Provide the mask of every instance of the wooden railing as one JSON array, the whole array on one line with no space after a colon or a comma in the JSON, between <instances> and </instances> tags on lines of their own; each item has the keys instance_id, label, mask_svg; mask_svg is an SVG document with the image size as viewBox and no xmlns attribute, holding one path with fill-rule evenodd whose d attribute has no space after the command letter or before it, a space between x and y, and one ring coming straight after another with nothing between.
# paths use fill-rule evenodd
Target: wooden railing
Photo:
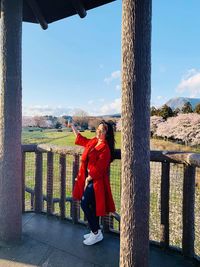
<instances>
[{"instance_id":1,"label":"wooden railing","mask_svg":"<svg viewBox=\"0 0 200 267\"><path fill-rule=\"evenodd\" d=\"M73 187L78 171L80 158L83 150L79 147L62 147L51 145L22 145L23 157L23 163L22 167L23 171L22 179L23 193L23 200L22 211L26 212L25 205L25 192L29 193L31 197L31 211L34 211L38 213L44 212L44 205L46 202L46 213L49 215L53 215L55 210L55 203L59 203L59 215L61 219L66 219L66 203L70 203L70 216L67 216L75 223L86 223L84 218L80 220L80 207L79 202L73 201L72 197L66 197L66 160L68 156L73 157L72 166L72 173L71 182ZM177 152L155 151L151 151L150 158L151 162L158 162L161 164L160 211L160 242L156 244L166 249L170 248L169 236L170 230L169 212L170 192L170 164L182 164L184 169L183 176L183 186L182 223L183 227L182 232L182 252L184 256L198 259L199 255L195 255L194 250L195 228L194 214L195 198L195 179L196 167L200 167L200 154ZM35 184L34 188L29 188L26 184L25 170L26 154L34 151L35 157ZM59 161L60 193L59 197L53 197L54 181L54 170L53 157L58 154L59 156ZM110 216L103 219L102 224L105 230L117 231L113 229L113 220L120 222L120 215L116 213L112 213ZM43 155L47 154L46 188L46 194L43 194ZM115 159L121 159L121 151L116 149Z\"/></svg>"}]
</instances>

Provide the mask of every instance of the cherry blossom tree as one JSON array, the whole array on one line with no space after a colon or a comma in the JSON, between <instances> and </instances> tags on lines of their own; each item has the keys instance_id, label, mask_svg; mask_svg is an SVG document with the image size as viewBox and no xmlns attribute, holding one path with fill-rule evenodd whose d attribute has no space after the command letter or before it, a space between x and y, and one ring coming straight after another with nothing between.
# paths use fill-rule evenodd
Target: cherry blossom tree
<instances>
[{"instance_id":1,"label":"cherry blossom tree","mask_svg":"<svg viewBox=\"0 0 200 267\"><path fill-rule=\"evenodd\" d=\"M155 135L165 138L168 138L174 140L180 140L186 144L192 145L196 145L200 144L200 115L195 113L190 113L186 114L180 114L176 117L172 117L167 119L167 121L159 123L157 128L155 132Z\"/></svg>"},{"instance_id":2,"label":"cherry blossom tree","mask_svg":"<svg viewBox=\"0 0 200 267\"><path fill-rule=\"evenodd\" d=\"M35 122L33 118L34 117L28 116L23 116L22 119L22 127L28 127L32 126L30 127L35 126Z\"/></svg>"},{"instance_id":3,"label":"cherry blossom tree","mask_svg":"<svg viewBox=\"0 0 200 267\"><path fill-rule=\"evenodd\" d=\"M160 123L166 121L162 118L164 117L153 115L155 116L151 116L150 121L150 128L151 136L153 136L156 131L157 128Z\"/></svg>"}]
</instances>

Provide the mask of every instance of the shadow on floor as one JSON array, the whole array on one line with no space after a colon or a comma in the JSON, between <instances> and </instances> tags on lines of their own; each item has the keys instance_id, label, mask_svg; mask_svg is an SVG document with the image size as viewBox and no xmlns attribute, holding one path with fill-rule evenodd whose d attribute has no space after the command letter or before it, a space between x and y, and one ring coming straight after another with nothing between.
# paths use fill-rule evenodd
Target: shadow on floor
<instances>
[{"instance_id":1,"label":"shadow on floor","mask_svg":"<svg viewBox=\"0 0 200 267\"><path fill-rule=\"evenodd\" d=\"M79 225L75 225L69 222L61 221L54 217L49 217L32 213L23 214L23 236L21 244L10 248L0 248L0 267L80 267L119 267L119 237L111 234L105 234L103 241L93 246L85 246L83 243L83 236L87 231L86 227ZM159 249L151 246L150 251L150 267L194 267L195 265L187 261L180 255L175 255L163 252Z\"/></svg>"}]
</instances>

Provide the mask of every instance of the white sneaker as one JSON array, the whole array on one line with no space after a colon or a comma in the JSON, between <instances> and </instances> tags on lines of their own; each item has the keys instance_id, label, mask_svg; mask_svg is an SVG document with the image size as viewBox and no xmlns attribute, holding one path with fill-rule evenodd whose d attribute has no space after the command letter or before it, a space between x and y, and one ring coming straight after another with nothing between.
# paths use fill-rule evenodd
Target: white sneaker
<instances>
[{"instance_id":1,"label":"white sneaker","mask_svg":"<svg viewBox=\"0 0 200 267\"><path fill-rule=\"evenodd\" d=\"M92 232L91 232L89 237L82 242L86 245L92 245L103 240L103 235L101 231L102 230L98 230L98 233L96 235Z\"/></svg>"},{"instance_id":2,"label":"white sneaker","mask_svg":"<svg viewBox=\"0 0 200 267\"><path fill-rule=\"evenodd\" d=\"M86 239L89 238L90 234L91 236L92 230L90 233L86 234L83 236L85 240Z\"/></svg>"},{"instance_id":3,"label":"white sneaker","mask_svg":"<svg viewBox=\"0 0 200 267\"><path fill-rule=\"evenodd\" d=\"M86 239L89 238L92 232L92 230L90 233L86 234L83 236L85 240ZM101 233L102 233L100 228L99 230L98 228L98 234Z\"/></svg>"}]
</instances>

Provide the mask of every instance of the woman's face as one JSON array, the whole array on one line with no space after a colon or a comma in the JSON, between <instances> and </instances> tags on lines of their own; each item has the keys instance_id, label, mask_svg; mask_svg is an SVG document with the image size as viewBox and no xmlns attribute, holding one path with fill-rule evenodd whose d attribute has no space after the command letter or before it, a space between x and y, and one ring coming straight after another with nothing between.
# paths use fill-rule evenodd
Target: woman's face
<instances>
[{"instance_id":1,"label":"woman's face","mask_svg":"<svg viewBox=\"0 0 200 267\"><path fill-rule=\"evenodd\" d=\"M105 140L106 132L106 131L103 124L100 124L97 129L96 132L96 137L101 140Z\"/></svg>"}]
</instances>

